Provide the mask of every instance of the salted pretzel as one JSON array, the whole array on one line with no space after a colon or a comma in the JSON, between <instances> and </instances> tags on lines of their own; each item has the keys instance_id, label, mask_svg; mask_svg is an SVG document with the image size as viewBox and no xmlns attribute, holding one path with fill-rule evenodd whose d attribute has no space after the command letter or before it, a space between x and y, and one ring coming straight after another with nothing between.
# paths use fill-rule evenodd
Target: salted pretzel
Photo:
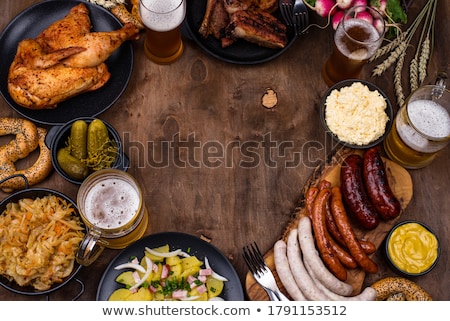
<instances>
[{"instance_id":1,"label":"salted pretzel","mask_svg":"<svg viewBox=\"0 0 450 321\"><path fill-rule=\"evenodd\" d=\"M48 176L52 169L51 153L45 143L46 129L38 127L32 122L26 119L14 118L0 118L0 136L11 135L15 135L15 139L4 145L0 146L0 180L3 180L10 176L21 174L27 178L28 184L30 186L40 182ZM0 184L0 188L5 192L11 192L14 190L26 188L26 181L20 177L15 177L5 181ZM26 157L37 148L38 146L40 150L38 159L29 167L18 171L15 166L15 162Z\"/></svg>"}]
</instances>

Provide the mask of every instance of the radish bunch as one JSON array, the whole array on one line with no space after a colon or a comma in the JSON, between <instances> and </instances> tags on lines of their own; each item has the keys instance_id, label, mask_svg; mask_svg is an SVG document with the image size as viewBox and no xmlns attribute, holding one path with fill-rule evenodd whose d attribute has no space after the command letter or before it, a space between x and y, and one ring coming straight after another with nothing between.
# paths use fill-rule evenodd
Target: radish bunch
<instances>
[{"instance_id":1,"label":"radish bunch","mask_svg":"<svg viewBox=\"0 0 450 321\"><path fill-rule=\"evenodd\" d=\"M319 16L324 17L331 17L331 24L333 29L336 30L340 22L343 18L346 10L352 7L359 6L370 6L367 0L309 0L305 1L310 8L310 9L316 12ZM357 18L363 19L368 21L374 25L378 30L384 28L383 21L380 21L380 19L374 19L372 15L367 11L362 11L357 14ZM383 16L385 16L386 2L388 0L378 0L376 8L380 11Z\"/></svg>"}]
</instances>

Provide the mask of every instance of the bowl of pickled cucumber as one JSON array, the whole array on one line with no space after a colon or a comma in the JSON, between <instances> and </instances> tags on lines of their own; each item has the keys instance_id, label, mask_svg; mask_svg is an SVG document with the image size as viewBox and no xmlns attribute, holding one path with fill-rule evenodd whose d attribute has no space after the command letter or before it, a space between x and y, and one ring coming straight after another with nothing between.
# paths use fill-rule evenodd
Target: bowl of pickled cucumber
<instances>
[{"instance_id":1,"label":"bowl of pickled cucumber","mask_svg":"<svg viewBox=\"0 0 450 321\"><path fill-rule=\"evenodd\" d=\"M129 166L129 158L124 154L121 140L119 134L112 125L98 118L88 117L77 118L61 126L55 126L50 129L45 140L46 144L51 150L52 163L55 170L64 178L68 181L75 184L81 184L85 178L94 172L102 169L113 168L126 171Z\"/></svg>"}]
</instances>

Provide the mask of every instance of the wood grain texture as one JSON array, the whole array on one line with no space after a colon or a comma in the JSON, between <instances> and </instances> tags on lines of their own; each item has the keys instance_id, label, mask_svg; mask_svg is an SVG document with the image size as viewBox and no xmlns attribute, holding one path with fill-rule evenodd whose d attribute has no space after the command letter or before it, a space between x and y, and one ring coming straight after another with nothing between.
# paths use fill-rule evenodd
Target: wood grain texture
<instances>
[{"instance_id":1,"label":"wood grain texture","mask_svg":"<svg viewBox=\"0 0 450 321\"><path fill-rule=\"evenodd\" d=\"M281 237L300 203L303 188L335 146L321 128L318 104L327 87L321 76L321 66L332 50L333 32L331 28L321 29L312 26L307 35L302 35L283 55L272 61L258 65L235 65L223 62L207 54L193 41L184 36L185 51L178 62L168 66L155 65L144 56L143 38L133 42L134 54L134 67L128 87L118 101L98 117L113 125L121 135L125 151L130 158L130 173L140 182L150 214L150 221L146 234L169 231L178 231L198 236L204 235L229 258L245 287L248 269L242 257L242 247L256 240L263 253L268 252L276 240ZM402 219L418 219L430 225L443 240L448 239L450 232L450 200L448 193L450 148L446 148L431 165L421 170L409 171L413 182L414 196L403 215ZM450 1L438 1L435 46L425 82L430 84L439 70L450 71L448 58L450 21ZM433 272L415 280L437 300L450 300L450 278L446 278L450 264L450 247L443 247L440 262ZM105 250L95 264L81 270L77 277L86 285L80 300L95 300L99 282L109 262L118 254L118 250ZM17 0L13 1L0 1L0 30L4 29L15 16L39 0ZM364 67L361 78L372 82L386 92L391 102L395 102L392 69L380 77L371 77L373 63ZM75 199L78 188L54 172L38 186L54 188ZM363 287L383 277L395 275L385 263L382 255L376 253L373 258L381 269L376 275L366 275ZM79 288L76 282L50 296L50 300L70 300ZM277 93L278 105L270 109L261 106L261 99L268 87ZM32 297L19 296L0 287L0 300L47 300L46 296ZM0 116L5 117L21 117L0 98ZM414 17L426 1L418 0L412 2L408 15ZM192 151L182 147L190 136L201 144ZM206 147L224 147L223 157L213 157L213 150L206 151ZM327 22L311 13L311 21L322 26ZM22 168L30 164L34 158L28 158L16 165ZM12 137L0 137L0 144L6 143ZM156 164L165 158L170 161L165 165ZM0 200L8 195L0 192ZM407 72L405 68L404 80L406 84Z\"/></svg>"}]
</instances>

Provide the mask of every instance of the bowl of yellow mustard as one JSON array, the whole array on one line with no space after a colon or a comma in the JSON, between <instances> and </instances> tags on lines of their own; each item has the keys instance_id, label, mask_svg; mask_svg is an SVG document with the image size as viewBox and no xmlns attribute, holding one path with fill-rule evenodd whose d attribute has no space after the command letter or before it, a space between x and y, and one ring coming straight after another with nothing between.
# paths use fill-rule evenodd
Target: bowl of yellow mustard
<instances>
[{"instance_id":1,"label":"bowl of yellow mustard","mask_svg":"<svg viewBox=\"0 0 450 321\"><path fill-rule=\"evenodd\" d=\"M411 277L423 275L430 272L438 263L440 255L440 245L438 237L432 229L424 223L417 221L407 220L409 221L403 221L397 224L391 229L386 238L385 245L385 254L388 261L393 269L400 274Z\"/></svg>"}]
</instances>

